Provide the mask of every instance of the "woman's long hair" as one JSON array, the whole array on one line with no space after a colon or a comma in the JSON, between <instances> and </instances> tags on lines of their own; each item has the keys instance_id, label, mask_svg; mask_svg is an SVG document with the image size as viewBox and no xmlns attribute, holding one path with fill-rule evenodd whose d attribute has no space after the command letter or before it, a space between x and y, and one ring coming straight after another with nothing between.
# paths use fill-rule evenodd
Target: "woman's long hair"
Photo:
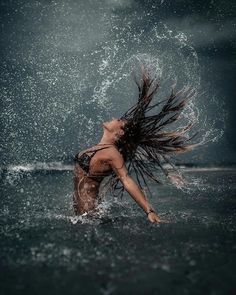
<instances>
[{"instance_id":1,"label":"woman's long hair","mask_svg":"<svg viewBox=\"0 0 236 295\"><path fill-rule=\"evenodd\" d=\"M160 179L153 173L157 168L161 170L172 183L178 186L184 184L184 179L171 160L171 156L191 150L197 145L190 143L191 139L196 135L189 137L188 132L194 123L189 121L186 126L177 128L175 125L175 130L169 130L174 124L181 120L181 113L189 100L193 99L196 95L195 89L188 87L176 92L172 89L169 97L159 102L152 104L151 103L159 87L158 78L153 78L142 68L140 82L135 76L134 79L139 89L139 95L137 103L132 107L120 118L126 121L124 128L124 135L120 138L116 144L125 161L129 172L132 170L136 176L137 182L143 190L143 184L148 190L147 177L160 184ZM113 173L109 182L112 183L113 193L117 192L123 196L124 187L118 185L119 179Z\"/></svg>"}]
</instances>

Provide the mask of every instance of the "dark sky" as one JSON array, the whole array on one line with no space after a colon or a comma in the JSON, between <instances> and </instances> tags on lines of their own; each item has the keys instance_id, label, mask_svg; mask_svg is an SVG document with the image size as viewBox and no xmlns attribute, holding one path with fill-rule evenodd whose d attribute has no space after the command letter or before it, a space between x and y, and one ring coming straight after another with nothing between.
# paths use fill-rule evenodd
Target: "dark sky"
<instances>
[{"instance_id":1,"label":"dark sky","mask_svg":"<svg viewBox=\"0 0 236 295\"><path fill-rule=\"evenodd\" d=\"M199 95L196 99L194 107L198 112L199 123L195 128L201 130L201 135L208 143L188 155L182 157L180 161L186 162L217 164L236 163L236 157L235 75L236 69L236 3L232 1L165 1L111 0L89 1L75 0L53 1L7 1L0 1L1 37L0 59L1 107L0 121L1 125L0 160L3 165L24 163L56 161L73 154L83 148L96 142L102 134L101 123L111 116L119 116L136 101L137 92L130 73L141 63L145 63L152 71L160 75L161 90L158 97L168 94L174 80L179 87L189 84L197 88Z\"/></svg>"}]
</instances>

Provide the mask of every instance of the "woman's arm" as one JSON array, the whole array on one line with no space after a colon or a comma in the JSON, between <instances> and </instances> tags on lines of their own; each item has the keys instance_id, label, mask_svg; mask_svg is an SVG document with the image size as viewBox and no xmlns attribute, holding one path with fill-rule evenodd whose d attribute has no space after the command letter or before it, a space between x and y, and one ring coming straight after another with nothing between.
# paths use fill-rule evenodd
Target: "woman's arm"
<instances>
[{"instance_id":1,"label":"woman's arm","mask_svg":"<svg viewBox=\"0 0 236 295\"><path fill-rule=\"evenodd\" d=\"M161 222L160 218L154 211L152 207L149 203L141 189L138 185L129 175L122 156L118 151L116 151L112 154L111 161L111 166L113 170L117 175L122 183L123 183L124 187L130 195L145 212L148 216L149 221L154 222Z\"/></svg>"}]
</instances>

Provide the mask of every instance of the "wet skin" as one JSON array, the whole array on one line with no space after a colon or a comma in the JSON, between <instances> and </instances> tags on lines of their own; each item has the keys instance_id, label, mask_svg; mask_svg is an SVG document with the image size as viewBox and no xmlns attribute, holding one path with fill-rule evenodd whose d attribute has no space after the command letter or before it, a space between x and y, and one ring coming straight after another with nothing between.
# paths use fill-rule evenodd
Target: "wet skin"
<instances>
[{"instance_id":1,"label":"wet skin","mask_svg":"<svg viewBox=\"0 0 236 295\"><path fill-rule=\"evenodd\" d=\"M114 171L124 186L124 187L129 194L146 213L150 212L153 208L148 202L145 196L137 184L128 173L123 157L118 150L115 145L116 140L120 138L124 133L123 129L125 122L119 119L113 119L111 121L103 123L103 136L99 144L85 151L89 156L89 153L97 149L102 145L103 147L107 146L108 148L99 151L92 157L89 168L89 175L76 163L74 170L74 209L76 214L81 214L96 209L96 208L100 201L99 196L100 181L94 180L92 176L105 174L109 172ZM148 218L150 222L163 222L155 212L148 213ZM83 153L82 151L79 156Z\"/></svg>"},{"instance_id":2,"label":"wet skin","mask_svg":"<svg viewBox=\"0 0 236 295\"><path fill-rule=\"evenodd\" d=\"M78 163L75 164L74 171L74 209L76 214L82 214L89 211L94 210L100 202L99 193L100 181L97 181L95 176L93 179L93 175L99 176L99 175L108 173L112 170L109 164L108 165L107 153L101 150L97 152L95 156L92 159L90 165L90 176L88 176L86 172L80 167ZM86 150L79 154L86 152L93 151L96 147Z\"/></svg>"}]
</instances>

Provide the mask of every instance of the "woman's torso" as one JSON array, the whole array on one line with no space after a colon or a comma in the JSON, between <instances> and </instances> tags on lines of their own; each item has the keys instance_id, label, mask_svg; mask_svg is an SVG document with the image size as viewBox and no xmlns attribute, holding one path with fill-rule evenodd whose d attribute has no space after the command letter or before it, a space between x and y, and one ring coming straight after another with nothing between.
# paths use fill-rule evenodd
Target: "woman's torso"
<instances>
[{"instance_id":1,"label":"woman's torso","mask_svg":"<svg viewBox=\"0 0 236 295\"><path fill-rule=\"evenodd\" d=\"M75 156L74 181L74 209L77 214L81 214L94 209L99 201L98 196L100 184L103 179L111 174L111 167L109 163L109 159L107 151L114 146L112 145L105 145L103 146L96 146L86 150L79 153Z\"/></svg>"}]
</instances>

